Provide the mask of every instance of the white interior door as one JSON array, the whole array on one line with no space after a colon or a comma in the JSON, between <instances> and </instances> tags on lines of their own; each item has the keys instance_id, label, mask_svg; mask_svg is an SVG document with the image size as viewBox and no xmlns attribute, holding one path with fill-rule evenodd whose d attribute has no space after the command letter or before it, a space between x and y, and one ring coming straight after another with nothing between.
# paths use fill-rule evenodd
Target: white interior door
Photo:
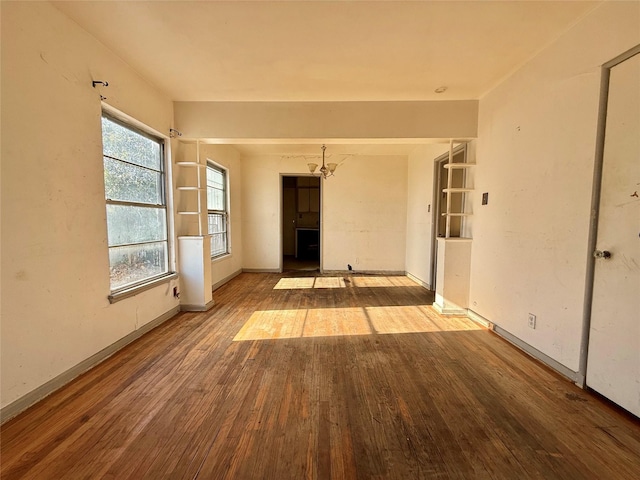
<instances>
[{"instance_id":1,"label":"white interior door","mask_svg":"<svg viewBox=\"0 0 640 480\"><path fill-rule=\"evenodd\" d=\"M587 368L587 385L634 414L640 417L640 53L611 68L604 150L604 155L598 225L595 273Z\"/></svg>"}]
</instances>

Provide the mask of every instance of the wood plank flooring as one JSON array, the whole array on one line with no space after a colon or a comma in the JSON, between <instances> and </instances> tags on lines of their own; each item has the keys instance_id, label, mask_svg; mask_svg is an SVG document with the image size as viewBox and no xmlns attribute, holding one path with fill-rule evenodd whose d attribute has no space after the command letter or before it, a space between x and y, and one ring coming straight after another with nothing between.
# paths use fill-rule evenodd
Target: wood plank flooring
<instances>
[{"instance_id":1,"label":"wood plank flooring","mask_svg":"<svg viewBox=\"0 0 640 480\"><path fill-rule=\"evenodd\" d=\"M216 306L207 313L185 313L162 325L1 428L1 479L478 479L640 479L640 423L590 393L581 390L466 318L444 318L433 311L431 294L404 277L297 277L272 274L242 274L215 292Z\"/></svg>"}]
</instances>

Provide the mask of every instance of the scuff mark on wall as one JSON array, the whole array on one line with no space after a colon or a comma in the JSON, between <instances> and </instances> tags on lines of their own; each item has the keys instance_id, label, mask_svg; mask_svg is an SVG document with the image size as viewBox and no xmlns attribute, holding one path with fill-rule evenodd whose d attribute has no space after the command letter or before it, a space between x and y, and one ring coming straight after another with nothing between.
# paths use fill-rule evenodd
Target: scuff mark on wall
<instances>
[{"instance_id":1,"label":"scuff mark on wall","mask_svg":"<svg viewBox=\"0 0 640 480\"><path fill-rule=\"evenodd\" d=\"M622 254L622 262L623 264L629 271L640 270L640 266L637 261L633 258L628 257L624 254Z\"/></svg>"},{"instance_id":2,"label":"scuff mark on wall","mask_svg":"<svg viewBox=\"0 0 640 480\"><path fill-rule=\"evenodd\" d=\"M50 63L46 57L44 52L40 52L40 57L43 62L49 66L59 75L67 81L71 83L78 83L79 81L76 75L72 73L66 74L61 71L61 68L55 66L57 62ZM57 61L58 65L62 65L62 62L58 62Z\"/></svg>"}]
</instances>

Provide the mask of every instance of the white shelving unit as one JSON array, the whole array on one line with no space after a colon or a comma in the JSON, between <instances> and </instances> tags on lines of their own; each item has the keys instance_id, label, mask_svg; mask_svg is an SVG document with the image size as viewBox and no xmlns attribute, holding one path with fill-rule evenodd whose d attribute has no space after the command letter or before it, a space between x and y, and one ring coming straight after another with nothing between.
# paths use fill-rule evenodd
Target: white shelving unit
<instances>
[{"instance_id":1,"label":"white shelving unit","mask_svg":"<svg viewBox=\"0 0 640 480\"><path fill-rule=\"evenodd\" d=\"M443 165L445 169L449 170L447 177L447 187L441 190L446 194L446 212L441 215L446 218L445 238L451 238L451 218L456 217L467 217L472 215L471 213L462 211L453 211L451 197L455 194L464 194L474 191L474 189L466 186L456 188L452 187L452 177L451 170L456 170L467 169L475 166L475 163L453 163L453 141L450 141L449 156L448 164ZM460 203L464 207L464 201Z\"/></svg>"},{"instance_id":2,"label":"white shelving unit","mask_svg":"<svg viewBox=\"0 0 640 480\"><path fill-rule=\"evenodd\" d=\"M206 192L206 161L201 161L200 152L200 141L195 141L195 153L193 149L194 143L184 143L184 157L175 164L179 169L177 190L179 197L177 214L183 217L180 226L181 235L178 236L178 257L181 279L181 309L185 311L206 311L214 305L211 288L211 268L210 245L211 239L207 229ZM197 228L193 227L197 220Z\"/></svg>"},{"instance_id":3,"label":"white shelving unit","mask_svg":"<svg viewBox=\"0 0 640 480\"><path fill-rule=\"evenodd\" d=\"M434 307L442 314L449 315L466 315L469 301L470 264L472 239L451 235L451 219L456 218L467 218L472 216L472 212L465 212L465 199L458 203L460 211L454 211L452 204L452 195L464 195L475 190L466 184L468 179L466 174L461 187L453 187L453 172L468 169L474 167L476 163L453 163L453 141L450 141L449 156L448 163L443 166L448 170L446 188L442 188L442 193L446 194L446 211L441 214L446 220L445 237L437 238L437 270L436 287Z\"/></svg>"},{"instance_id":4,"label":"white shelving unit","mask_svg":"<svg viewBox=\"0 0 640 480\"><path fill-rule=\"evenodd\" d=\"M197 229L197 235L202 236L207 231L204 227L204 222L206 218L204 214L204 205L206 201L206 165L200 161L200 146L199 141L196 141L196 148L195 161L179 161L175 164L181 169L194 169L194 174L184 175L189 181L176 187L181 196L180 201L181 205L189 204L189 207L177 211L178 215L198 216ZM195 200L192 198L195 193Z\"/></svg>"}]
</instances>

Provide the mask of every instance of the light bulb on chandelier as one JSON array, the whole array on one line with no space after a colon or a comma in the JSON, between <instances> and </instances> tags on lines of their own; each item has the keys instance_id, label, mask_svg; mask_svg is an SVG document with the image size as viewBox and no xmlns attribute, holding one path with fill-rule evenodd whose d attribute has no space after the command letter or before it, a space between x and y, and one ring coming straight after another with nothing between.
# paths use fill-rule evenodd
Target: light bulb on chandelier
<instances>
[{"instance_id":1,"label":"light bulb on chandelier","mask_svg":"<svg viewBox=\"0 0 640 480\"><path fill-rule=\"evenodd\" d=\"M322 144L322 165L319 170L320 174L321 174L322 178L326 179L328 177L333 176L335 171L337 167L337 163L327 163L325 166L325 154L326 146ZM311 174L314 174L319 164L313 163L308 163L308 167Z\"/></svg>"}]
</instances>

